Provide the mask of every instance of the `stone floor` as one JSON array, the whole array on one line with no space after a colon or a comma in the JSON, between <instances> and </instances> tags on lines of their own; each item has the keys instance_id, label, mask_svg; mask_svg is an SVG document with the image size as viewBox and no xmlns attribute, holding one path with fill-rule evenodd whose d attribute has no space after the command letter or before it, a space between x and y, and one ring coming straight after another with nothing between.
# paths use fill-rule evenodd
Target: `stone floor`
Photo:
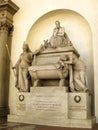
<instances>
[{"instance_id":1,"label":"stone floor","mask_svg":"<svg viewBox=\"0 0 98 130\"><path fill-rule=\"evenodd\" d=\"M35 130L35 126L33 125L24 124L16 123L3 123L5 124L0 124L0 130Z\"/></svg>"},{"instance_id":2,"label":"stone floor","mask_svg":"<svg viewBox=\"0 0 98 130\"><path fill-rule=\"evenodd\" d=\"M44 126L40 126L36 125L38 126L33 125L18 123L8 122L7 123L6 118L0 118L0 130L90 130L90 129L86 129L74 128L64 128L58 127ZM98 125L97 123L93 129L91 129L91 130L98 130Z\"/></svg>"},{"instance_id":3,"label":"stone floor","mask_svg":"<svg viewBox=\"0 0 98 130\"><path fill-rule=\"evenodd\" d=\"M3 123L5 124L0 124L0 130L89 130L91 129L87 129L73 128L64 128L56 127L42 126L36 126L36 127L33 125L24 124L16 123ZM98 130L98 125L97 125L91 130Z\"/></svg>"}]
</instances>

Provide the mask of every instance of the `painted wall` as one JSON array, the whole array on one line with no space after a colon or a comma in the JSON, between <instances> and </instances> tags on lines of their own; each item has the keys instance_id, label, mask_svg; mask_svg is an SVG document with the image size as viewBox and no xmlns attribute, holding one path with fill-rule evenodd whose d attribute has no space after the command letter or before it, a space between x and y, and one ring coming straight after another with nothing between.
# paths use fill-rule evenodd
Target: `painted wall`
<instances>
[{"instance_id":1,"label":"painted wall","mask_svg":"<svg viewBox=\"0 0 98 130\"><path fill-rule=\"evenodd\" d=\"M11 58L14 65L18 59L20 54L22 51L22 45L25 40L29 38L27 37L32 26L36 21L40 17L44 14L45 14L53 10L60 9L65 9L72 10L78 13L84 17L91 29L92 35L92 44L90 39L90 43L88 38L89 45L83 47L84 43L82 46L83 50L87 49L87 51L90 45L92 51L93 51L94 70L94 86L90 85L93 87L94 87L95 95L95 114L97 118L97 123L98 121L98 105L97 100L98 96L97 92L98 90L97 86L98 82L97 77L98 73L97 66L98 62L97 58L98 52L97 50L98 46L98 41L97 37L98 31L97 25L98 27L98 19L97 21L98 13L97 8L98 4L98 0L76 0L36 0L37 1L31 0L22 0L24 1L18 0L14 0L12 1L20 7L20 10L15 14L14 19L14 28L12 44L12 47ZM11 113L14 113L15 110L14 105L16 103L15 100L15 96L17 92L16 88L14 87L15 79L15 78L13 73L11 69L10 82L10 90L9 105L11 109ZM39 47L39 44L36 45L32 43L32 50L33 50L38 47ZM76 47L79 47L80 42L76 43L76 45L75 43ZM62 24L64 27L66 26L62 23ZM68 24L67 28L70 27ZM80 41L81 41L81 36L79 40ZM83 58L85 59L84 55ZM73 25L72 28L74 28ZM81 54L83 54L82 51ZM77 35L77 30L76 33ZM90 58L91 54L89 57ZM38 29L37 31L39 31ZM93 73L92 71L91 73ZM69 33L69 30L68 31ZM48 38L48 35L47 36ZM79 36L78 37L79 39Z\"/></svg>"}]
</instances>

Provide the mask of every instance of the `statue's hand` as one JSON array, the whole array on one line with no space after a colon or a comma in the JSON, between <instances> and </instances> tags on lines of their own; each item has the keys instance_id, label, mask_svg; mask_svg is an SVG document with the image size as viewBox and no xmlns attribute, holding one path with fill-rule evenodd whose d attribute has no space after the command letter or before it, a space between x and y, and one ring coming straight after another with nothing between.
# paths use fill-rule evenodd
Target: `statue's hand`
<instances>
[{"instance_id":1,"label":"statue's hand","mask_svg":"<svg viewBox=\"0 0 98 130\"><path fill-rule=\"evenodd\" d=\"M60 59L58 63L63 67L64 66L64 62L61 60Z\"/></svg>"}]
</instances>

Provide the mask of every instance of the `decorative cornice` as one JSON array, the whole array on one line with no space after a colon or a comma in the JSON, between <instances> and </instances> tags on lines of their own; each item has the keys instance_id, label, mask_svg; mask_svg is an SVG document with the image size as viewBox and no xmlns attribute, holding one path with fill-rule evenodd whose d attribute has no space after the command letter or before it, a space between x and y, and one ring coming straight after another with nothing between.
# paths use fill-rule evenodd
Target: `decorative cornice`
<instances>
[{"instance_id":1,"label":"decorative cornice","mask_svg":"<svg viewBox=\"0 0 98 130\"><path fill-rule=\"evenodd\" d=\"M14 15L19 9L19 7L10 0L0 0L0 11L5 10L9 11L10 13Z\"/></svg>"}]
</instances>

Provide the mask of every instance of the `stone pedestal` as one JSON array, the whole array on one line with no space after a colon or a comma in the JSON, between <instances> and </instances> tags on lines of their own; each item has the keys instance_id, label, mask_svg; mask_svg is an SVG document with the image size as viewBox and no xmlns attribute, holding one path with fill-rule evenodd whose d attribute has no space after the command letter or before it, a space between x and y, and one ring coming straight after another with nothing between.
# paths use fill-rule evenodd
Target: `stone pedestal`
<instances>
[{"instance_id":1,"label":"stone pedestal","mask_svg":"<svg viewBox=\"0 0 98 130\"><path fill-rule=\"evenodd\" d=\"M16 107L15 105L16 110L14 114L12 115L8 115L8 121L27 123L31 124L42 125L54 126L65 127L69 127L92 128L95 123L95 117L92 117L90 107L91 109L91 96L87 93L67 93L65 89L65 87L33 87L31 92L29 93L17 93L17 97L15 103L16 101Z\"/></svg>"},{"instance_id":2,"label":"stone pedestal","mask_svg":"<svg viewBox=\"0 0 98 130\"><path fill-rule=\"evenodd\" d=\"M89 94L85 93L69 93L68 96L69 94L68 98L68 102L69 100L68 105L69 110L68 117L68 118L77 119L89 119L87 118L91 117L91 96Z\"/></svg>"},{"instance_id":3,"label":"stone pedestal","mask_svg":"<svg viewBox=\"0 0 98 130\"><path fill-rule=\"evenodd\" d=\"M6 43L9 49L9 53L10 53L11 41L11 35L10 35L13 30L13 15L17 12L18 8L11 0L3 0L1 1L0 2L0 116L6 116L8 112L8 96L9 80L9 68L10 70L9 66L10 62L9 56L7 52Z\"/></svg>"}]
</instances>

